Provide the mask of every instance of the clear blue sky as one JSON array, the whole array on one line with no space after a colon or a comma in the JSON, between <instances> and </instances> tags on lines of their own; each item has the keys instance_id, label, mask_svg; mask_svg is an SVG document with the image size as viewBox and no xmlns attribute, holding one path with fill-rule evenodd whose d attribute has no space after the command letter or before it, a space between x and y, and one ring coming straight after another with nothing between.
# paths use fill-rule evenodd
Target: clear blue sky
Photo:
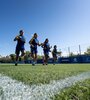
<instances>
[{"instance_id":1,"label":"clear blue sky","mask_svg":"<svg viewBox=\"0 0 90 100\"><path fill-rule=\"evenodd\" d=\"M39 37L38 37L41 43L42 42L48 37L51 45L57 44L61 49L65 47L81 44L86 43L90 43L90 0L0 0L0 54L3 55L8 55L12 53L14 53L15 49L16 42L13 42L14 37L17 35L20 29L23 29L25 33L26 41L27 41L25 46L26 50L29 50L29 46L28 42L31 38L31 35L35 32L37 32ZM43 49L39 48L39 53L43 51L41 50Z\"/></svg>"}]
</instances>

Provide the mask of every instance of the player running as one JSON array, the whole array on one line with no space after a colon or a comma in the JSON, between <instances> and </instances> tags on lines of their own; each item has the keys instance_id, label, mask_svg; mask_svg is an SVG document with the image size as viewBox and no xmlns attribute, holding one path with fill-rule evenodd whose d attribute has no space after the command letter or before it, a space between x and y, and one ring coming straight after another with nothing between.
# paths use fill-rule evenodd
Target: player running
<instances>
[{"instance_id":1,"label":"player running","mask_svg":"<svg viewBox=\"0 0 90 100\"><path fill-rule=\"evenodd\" d=\"M33 37L32 38L29 42L31 51L32 63L33 67L36 63L37 61L37 54L38 50L37 52L37 46L40 46L39 42L37 38L38 37L37 33L34 33Z\"/></svg>"},{"instance_id":2,"label":"player running","mask_svg":"<svg viewBox=\"0 0 90 100\"><path fill-rule=\"evenodd\" d=\"M53 60L53 64L55 65L57 58L57 46L55 44L52 52Z\"/></svg>"},{"instance_id":3,"label":"player running","mask_svg":"<svg viewBox=\"0 0 90 100\"><path fill-rule=\"evenodd\" d=\"M24 56L25 54L25 50L24 46L26 41L25 39L23 30L20 30L19 33L19 35L14 38L14 41L17 41L16 50L15 51L16 55L16 59L15 66L19 65L18 64L18 60L20 52L21 52L21 56Z\"/></svg>"},{"instance_id":4,"label":"player running","mask_svg":"<svg viewBox=\"0 0 90 100\"><path fill-rule=\"evenodd\" d=\"M62 54L60 53L62 52L58 52L57 50L57 46L55 44L52 52L53 60L53 64L54 66L57 60L57 56Z\"/></svg>"},{"instance_id":5,"label":"player running","mask_svg":"<svg viewBox=\"0 0 90 100\"><path fill-rule=\"evenodd\" d=\"M42 43L42 46L44 54L43 65L47 65L48 63L49 56L49 52L51 52L50 49L51 49L48 38L47 37L44 43Z\"/></svg>"}]
</instances>

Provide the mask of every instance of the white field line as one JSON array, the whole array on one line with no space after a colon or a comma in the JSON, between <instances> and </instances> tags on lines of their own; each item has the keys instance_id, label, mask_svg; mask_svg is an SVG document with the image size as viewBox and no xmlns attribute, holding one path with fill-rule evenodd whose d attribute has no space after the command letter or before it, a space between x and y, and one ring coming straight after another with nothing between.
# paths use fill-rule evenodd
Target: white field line
<instances>
[{"instance_id":1,"label":"white field line","mask_svg":"<svg viewBox=\"0 0 90 100\"><path fill-rule=\"evenodd\" d=\"M69 77L61 80L55 81L50 82L50 84L41 84L40 86L34 85L31 86L23 84L22 82L18 82L17 80L14 80L9 77L1 75L0 76L0 88L1 86L0 90L2 87L2 91L1 89L0 92L4 92L0 94L1 96L0 95L0 100L50 100L50 96L51 97L58 93L59 91L60 93L60 90L65 88L66 87L70 87L70 86L75 84L76 82L81 81L87 79L89 79L90 77L90 72L85 72L76 76Z\"/></svg>"}]
</instances>

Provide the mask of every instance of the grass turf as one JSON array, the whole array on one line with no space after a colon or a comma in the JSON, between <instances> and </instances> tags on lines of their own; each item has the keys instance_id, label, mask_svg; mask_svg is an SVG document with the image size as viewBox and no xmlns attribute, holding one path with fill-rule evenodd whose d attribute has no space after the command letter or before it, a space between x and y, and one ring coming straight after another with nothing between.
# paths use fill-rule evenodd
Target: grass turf
<instances>
[{"instance_id":1,"label":"grass turf","mask_svg":"<svg viewBox=\"0 0 90 100\"><path fill-rule=\"evenodd\" d=\"M90 71L90 64L63 64L51 65L51 64L47 66L39 65L39 64L35 66L33 66L29 64L21 64L17 66L14 66L14 64L1 64L0 67L0 73L11 77L11 78L24 82L26 84L32 85L33 84L40 84L40 83L44 84L48 84L51 80L55 80L64 79L66 77L72 76L80 73Z\"/></svg>"},{"instance_id":2,"label":"grass turf","mask_svg":"<svg viewBox=\"0 0 90 100\"><path fill-rule=\"evenodd\" d=\"M79 82L75 85L69 88L67 88L63 90L58 94L53 97L52 100L90 100L90 79L87 79L87 80L80 82Z\"/></svg>"}]
</instances>

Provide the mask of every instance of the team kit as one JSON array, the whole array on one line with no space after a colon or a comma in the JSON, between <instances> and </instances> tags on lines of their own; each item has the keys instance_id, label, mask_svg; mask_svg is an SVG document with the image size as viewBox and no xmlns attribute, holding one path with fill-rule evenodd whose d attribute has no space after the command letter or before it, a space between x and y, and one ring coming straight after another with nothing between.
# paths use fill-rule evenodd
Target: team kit
<instances>
[{"instance_id":1,"label":"team kit","mask_svg":"<svg viewBox=\"0 0 90 100\"><path fill-rule=\"evenodd\" d=\"M43 58L43 65L48 65L49 53L50 52L52 52L53 60L53 61L54 66L57 59L57 54L59 54L59 52L57 52L57 47L55 44L52 51L50 50L52 47L51 45L50 47L49 40L47 37L43 43L39 43L38 36L37 32L36 34L35 32L29 42L30 48L30 55L32 59L32 65L34 66L37 62L37 56L38 50L37 52L37 47L40 46L43 48L44 57ZM19 31L19 35L14 38L14 41L17 41L16 50L15 48L16 60L15 58L16 62L15 60L15 66L19 65L18 64L18 61L20 53L21 51L21 57L24 57L25 55L25 47L24 46L26 42L26 40L24 36L24 32L25 31L21 30Z\"/></svg>"}]
</instances>

